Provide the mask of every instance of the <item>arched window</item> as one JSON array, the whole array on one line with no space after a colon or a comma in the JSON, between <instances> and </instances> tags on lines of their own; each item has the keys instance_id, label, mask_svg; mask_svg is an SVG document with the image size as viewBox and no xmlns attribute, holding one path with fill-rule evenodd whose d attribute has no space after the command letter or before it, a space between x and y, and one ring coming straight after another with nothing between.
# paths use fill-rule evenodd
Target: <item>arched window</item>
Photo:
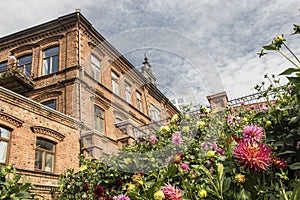
<instances>
[{"instance_id":1,"label":"arched window","mask_svg":"<svg viewBox=\"0 0 300 200\"><path fill-rule=\"evenodd\" d=\"M58 71L59 57L59 47L57 46L46 49L46 50L43 51L43 75L46 75L57 72Z\"/></svg>"},{"instance_id":2,"label":"arched window","mask_svg":"<svg viewBox=\"0 0 300 200\"><path fill-rule=\"evenodd\" d=\"M1 163L5 164L7 159L8 146L10 137L11 131L7 129L4 127L0 126L0 163Z\"/></svg>"},{"instance_id":3,"label":"arched window","mask_svg":"<svg viewBox=\"0 0 300 200\"><path fill-rule=\"evenodd\" d=\"M49 172L53 172L54 170L55 149L55 143L51 141L47 140L43 138L37 138L36 141L35 161L35 169Z\"/></svg>"}]
</instances>

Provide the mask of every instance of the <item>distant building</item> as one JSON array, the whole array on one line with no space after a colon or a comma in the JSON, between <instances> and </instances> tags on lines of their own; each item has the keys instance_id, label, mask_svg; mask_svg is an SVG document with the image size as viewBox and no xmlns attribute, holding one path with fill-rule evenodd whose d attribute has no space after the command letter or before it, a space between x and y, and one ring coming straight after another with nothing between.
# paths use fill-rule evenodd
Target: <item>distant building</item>
<instances>
[{"instance_id":1,"label":"distant building","mask_svg":"<svg viewBox=\"0 0 300 200\"><path fill-rule=\"evenodd\" d=\"M170 102L175 106L177 106L175 107L180 110L183 108L181 107L188 106L193 106L190 108L194 109L193 108L197 109L197 104L195 100L195 97L189 95L187 96L173 96L169 97Z\"/></svg>"},{"instance_id":2,"label":"distant building","mask_svg":"<svg viewBox=\"0 0 300 200\"><path fill-rule=\"evenodd\" d=\"M25 30L0 38L0 163L4 165L14 165L21 173L27 175L36 187L36 191L43 195L48 199L54 198L51 194L52 188L57 186L57 178L67 168L78 168L78 157L81 152L98 160L104 154L112 154L117 153L120 147L138 138L142 131L139 127L168 118L177 113L178 110L155 85L155 78L151 71L151 66L145 56L143 73L139 71L109 43L103 38L80 12L76 12Z\"/></svg>"}]
</instances>

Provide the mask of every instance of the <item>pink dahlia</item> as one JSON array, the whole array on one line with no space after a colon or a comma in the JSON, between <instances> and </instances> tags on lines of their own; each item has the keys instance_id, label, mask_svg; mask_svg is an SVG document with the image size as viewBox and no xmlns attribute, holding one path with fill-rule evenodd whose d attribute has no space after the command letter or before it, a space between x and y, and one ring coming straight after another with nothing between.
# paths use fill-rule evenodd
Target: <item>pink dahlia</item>
<instances>
[{"instance_id":1,"label":"pink dahlia","mask_svg":"<svg viewBox=\"0 0 300 200\"><path fill-rule=\"evenodd\" d=\"M249 140L251 141L242 141L239 143L237 145L234 149L233 154L240 164L244 166L244 168L253 171L261 171L266 170L269 166L272 160L270 157L271 153L272 155L272 150L267 146L264 144L253 141Z\"/></svg>"},{"instance_id":2,"label":"pink dahlia","mask_svg":"<svg viewBox=\"0 0 300 200\"><path fill-rule=\"evenodd\" d=\"M243 133L243 140L246 141L250 141L248 140L254 141L258 141L263 138L263 133L264 133L262 128L256 125L247 125L247 127L246 125L242 131Z\"/></svg>"},{"instance_id":3,"label":"pink dahlia","mask_svg":"<svg viewBox=\"0 0 300 200\"><path fill-rule=\"evenodd\" d=\"M189 170L189 165L185 163L184 162L181 166L181 167L183 170L183 172L184 170L187 174Z\"/></svg>"},{"instance_id":4,"label":"pink dahlia","mask_svg":"<svg viewBox=\"0 0 300 200\"><path fill-rule=\"evenodd\" d=\"M163 187L161 187L161 191L162 190L164 194L166 199L169 200L182 200L181 194L182 192L181 190L176 188L173 186L169 184L167 184Z\"/></svg>"},{"instance_id":5,"label":"pink dahlia","mask_svg":"<svg viewBox=\"0 0 300 200\"><path fill-rule=\"evenodd\" d=\"M279 169L283 169L287 168L287 164L285 160L282 160L278 158L273 158L272 160L272 164L275 168Z\"/></svg>"},{"instance_id":6,"label":"pink dahlia","mask_svg":"<svg viewBox=\"0 0 300 200\"><path fill-rule=\"evenodd\" d=\"M149 139L150 143L154 145L156 143L157 139L155 135L151 135Z\"/></svg>"},{"instance_id":7,"label":"pink dahlia","mask_svg":"<svg viewBox=\"0 0 300 200\"><path fill-rule=\"evenodd\" d=\"M180 132L175 132L174 134L173 132L172 139L173 144L177 145L177 146L181 144L182 142L182 138L180 134Z\"/></svg>"},{"instance_id":8,"label":"pink dahlia","mask_svg":"<svg viewBox=\"0 0 300 200\"><path fill-rule=\"evenodd\" d=\"M123 195L118 196L116 200L129 200L131 199L127 196L122 194Z\"/></svg>"}]
</instances>

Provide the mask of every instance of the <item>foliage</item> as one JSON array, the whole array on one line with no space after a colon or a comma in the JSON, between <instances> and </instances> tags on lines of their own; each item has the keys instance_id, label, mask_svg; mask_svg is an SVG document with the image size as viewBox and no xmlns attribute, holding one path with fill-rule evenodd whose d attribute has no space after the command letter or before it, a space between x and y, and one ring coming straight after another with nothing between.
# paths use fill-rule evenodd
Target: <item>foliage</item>
<instances>
[{"instance_id":1,"label":"foliage","mask_svg":"<svg viewBox=\"0 0 300 200\"><path fill-rule=\"evenodd\" d=\"M19 173L17 173L16 169L10 166L6 166L1 168L0 177L0 195L1 199L6 200L25 200L36 199L34 195L30 193L30 189L34 188L30 182L24 178L22 183L19 183L22 177Z\"/></svg>"},{"instance_id":2,"label":"foliage","mask_svg":"<svg viewBox=\"0 0 300 200\"><path fill-rule=\"evenodd\" d=\"M286 76L288 80L287 85L281 86L278 79L274 76L264 76L270 84L263 83L255 87L264 99L264 103L249 105L242 104L238 107L227 107L225 111L220 113L210 112L206 107L201 107L198 112L191 113L188 109L180 115L176 115L156 132L131 146L127 146L119 155L110 157L102 162L81 158L81 166L78 172L67 170L66 174L61 177L60 199L129 199L146 200L153 199L157 200L168 199L182 200L187 199L228 199L233 200L264 199L300 199L300 128L299 124L300 118L299 106L300 74L299 60L286 44L283 36L278 36L258 54L261 56L266 54L265 50L269 51L273 50L281 54L292 63L293 67L284 71L280 76ZM294 57L294 61L281 51L283 47ZM294 25L295 34L299 34L299 26Z\"/></svg>"}]
</instances>

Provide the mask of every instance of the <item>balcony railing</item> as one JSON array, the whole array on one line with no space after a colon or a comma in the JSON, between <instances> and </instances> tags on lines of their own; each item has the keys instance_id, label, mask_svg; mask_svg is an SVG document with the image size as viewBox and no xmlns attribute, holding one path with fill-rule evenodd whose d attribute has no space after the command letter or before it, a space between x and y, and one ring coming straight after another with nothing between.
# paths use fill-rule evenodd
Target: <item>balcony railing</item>
<instances>
[{"instance_id":1,"label":"balcony railing","mask_svg":"<svg viewBox=\"0 0 300 200\"><path fill-rule=\"evenodd\" d=\"M11 64L13 65L1 66L0 67L0 86L4 87L15 92L19 93L23 93L31 90L34 89L34 83L32 80L31 74L22 66L15 64Z\"/></svg>"}]
</instances>

